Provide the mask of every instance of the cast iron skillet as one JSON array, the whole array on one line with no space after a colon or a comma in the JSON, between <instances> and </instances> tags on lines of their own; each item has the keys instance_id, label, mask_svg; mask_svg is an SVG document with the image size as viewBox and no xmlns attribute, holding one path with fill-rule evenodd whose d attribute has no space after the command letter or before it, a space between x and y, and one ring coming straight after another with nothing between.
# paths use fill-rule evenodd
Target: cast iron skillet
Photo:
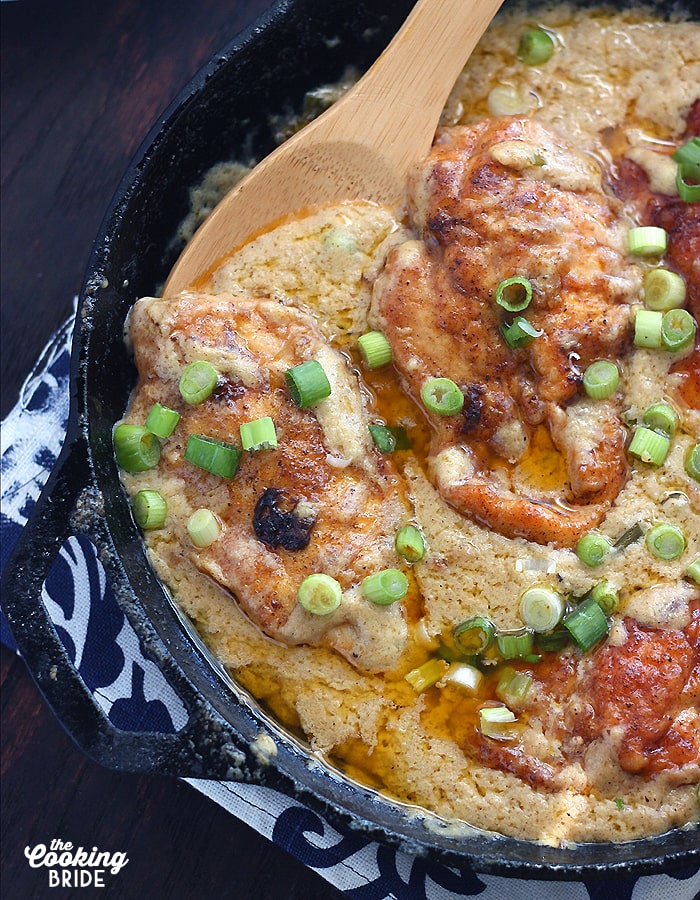
<instances>
[{"instance_id":1,"label":"cast iron skillet","mask_svg":"<svg viewBox=\"0 0 700 900\"><path fill-rule=\"evenodd\" d=\"M251 28L230 44L193 80L153 129L124 178L96 242L81 297L73 348L71 418L64 450L6 568L3 580L3 606L21 653L50 706L82 750L107 767L120 770L261 783L299 797L330 820L412 853L457 866L469 862L476 870L541 878L577 878L594 875L640 874L687 865L700 854L700 831L676 831L636 842L588 844L557 849L478 831L459 837L436 828L429 831L415 815L311 761L307 747L278 728L248 696L227 679L172 604L151 569L118 477L111 442L112 424L122 416L136 377L122 338L123 320L135 299L157 292L178 252L170 240L188 209L187 190L218 160L265 155L273 146L272 130L259 111L279 114L299 109L305 90L339 79L349 62L363 69L378 55L410 10L413 0L281 0ZM121 732L107 720L71 664L41 600L41 586L65 538L83 533L95 543L117 600L139 636L144 653L158 665L189 711L188 725L176 735ZM273 736L278 752L271 765L261 762L253 743L261 733Z\"/></svg>"}]
</instances>

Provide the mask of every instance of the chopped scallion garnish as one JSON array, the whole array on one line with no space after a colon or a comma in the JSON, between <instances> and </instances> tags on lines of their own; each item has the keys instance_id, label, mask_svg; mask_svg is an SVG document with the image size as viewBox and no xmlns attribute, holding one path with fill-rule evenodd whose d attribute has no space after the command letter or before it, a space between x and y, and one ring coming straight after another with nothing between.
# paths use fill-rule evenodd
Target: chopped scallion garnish
<instances>
[{"instance_id":1,"label":"chopped scallion garnish","mask_svg":"<svg viewBox=\"0 0 700 900\"><path fill-rule=\"evenodd\" d=\"M464 395L456 383L447 377L431 378L424 384L421 390L421 398L427 410L438 415L447 416L453 415L461 411L464 403Z\"/></svg>"},{"instance_id":2,"label":"chopped scallion garnish","mask_svg":"<svg viewBox=\"0 0 700 900\"><path fill-rule=\"evenodd\" d=\"M145 424L146 428L159 438L166 439L172 435L181 417L178 412L162 405L157 401L150 411Z\"/></svg>"},{"instance_id":3,"label":"chopped scallion garnish","mask_svg":"<svg viewBox=\"0 0 700 900\"><path fill-rule=\"evenodd\" d=\"M497 697L510 707L518 708L522 706L532 685L533 678L525 672L520 672L510 667L505 667L502 672L495 691Z\"/></svg>"},{"instance_id":4,"label":"chopped scallion garnish","mask_svg":"<svg viewBox=\"0 0 700 900\"><path fill-rule=\"evenodd\" d=\"M640 539L644 533L640 523L635 523L634 525L624 531L615 541L612 548L616 551L623 550Z\"/></svg>"},{"instance_id":5,"label":"chopped scallion garnish","mask_svg":"<svg viewBox=\"0 0 700 900\"><path fill-rule=\"evenodd\" d=\"M517 349L528 344L539 337L545 332L536 328L525 318L517 315L511 324L501 324L500 330L507 344L513 349Z\"/></svg>"},{"instance_id":6,"label":"chopped scallion garnish","mask_svg":"<svg viewBox=\"0 0 700 900\"><path fill-rule=\"evenodd\" d=\"M586 394L592 399L605 399L612 395L617 388L619 381L619 370L615 363L609 360L602 359L594 362L586 368L583 377L583 384Z\"/></svg>"},{"instance_id":7,"label":"chopped scallion garnish","mask_svg":"<svg viewBox=\"0 0 700 900\"><path fill-rule=\"evenodd\" d=\"M629 453L645 463L657 466L663 465L670 447L670 441L668 437L645 427L639 427L635 430L629 446Z\"/></svg>"},{"instance_id":8,"label":"chopped scallion garnish","mask_svg":"<svg viewBox=\"0 0 700 900\"><path fill-rule=\"evenodd\" d=\"M372 574L364 578L361 585L363 595L371 602L378 605L389 605L403 598L408 590L408 578L403 572L394 568L390 568Z\"/></svg>"},{"instance_id":9,"label":"chopped scallion garnish","mask_svg":"<svg viewBox=\"0 0 700 900\"><path fill-rule=\"evenodd\" d=\"M693 580L696 584L700 585L700 555L690 564L688 566L685 572L685 576Z\"/></svg>"},{"instance_id":10,"label":"chopped scallion garnish","mask_svg":"<svg viewBox=\"0 0 700 900\"><path fill-rule=\"evenodd\" d=\"M435 658L429 660L418 667L408 672L404 677L414 689L417 693L421 693L436 684L446 673L448 665L444 660Z\"/></svg>"},{"instance_id":11,"label":"chopped scallion garnish","mask_svg":"<svg viewBox=\"0 0 700 900\"><path fill-rule=\"evenodd\" d=\"M342 599L342 589L339 583L329 575L321 573L315 573L306 577L301 583L298 589L297 596L298 601L304 609L315 615L328 615L339 607Z\"/></svg>"},{"instance_id":12,"label":"chopped scallion garnish","mask_svg":"<svg viewBox=\"0 0 700 900\"><path fill-rule=\"evenodd\" d=\"M646 545L649 551L654 557L668 562L681 556L685 549L686 541L683 533L678 526L668 523L660 523L650 528L645 537Z\"/></svg>"},{"instance_id":13,"label":"chopped scallion garnish","mask_svg":"<svg viewBox=\"0 0 700 900\"><path fill-rule=\"evenodd\" d=\"M402 426L391 426L374 424L367 427L375 445L380 452L389 453L399 450L409 449L411 444L405 430Z\"/></svg>"},{"instance_id":14,"label":"chopped scallion garnish","mask_svg":"<svg viewBox=\"0 0 700 900\"><path fill-rule=\"evenodd\" d=\"M381 331L372 331L364 334L358 338L358 347L365 362L370 369L374 369L382 366L392 361L392 348L386 336Z\"/></svg>"},{"instance_id":15,"label":"chopped scallion garnish","mask_svg":"<svg viewBox=\"0 0 700 900\"><path fill-rule=\"evenodd\" d=\"M217 476L228 478L233 478L237 470L242 453L240 449L231 444L200 435L193 434L189 437L185 452L185 458L195 465Z\"/></svg>"},{"instance_id":16,"label":"chopped scallion garnish","mask_svg":"<svg viewBox=\"0 0 700 900\"><path fill-rule=\"evenodd\" d=\"M509 659L522 658L530 655L533 651L534 641L533 632L529 629L518 629L520 630L509 632L499 632L496 636L496 641L499 652L503 659Z\"/></svg>"},{"instance_id":17,"label":"chopped scallion garnish","mask_svg":"<svg viewBox=\"0 0 700 900\"><path fill-rule=\"evenodd\" d=\"M553 589L546 585L534 585L522 593L520 600L519 611L524 624L536 632L548 632L555 628L561 619L564 612L565 605L563 597ZM533 646L530 642L529 652Z\"/></svg>"},{"instance_id":18,"label":"chopped scallion garnish","mask_svg":"<svg viewBox=\"0 0 700 900\"><path fill-rule=\"evenodd\" d=\"M424 557L426 548L425 539L421 531L416 527L409 524L401 528L398 532L395 539L395 548L400 555L409 562L418 562Z\"/></svg>"},{"instance_id":19,"label":"chopped scallion garnish","mask_svg":"<svg viewBox=\"0 0 700 900\"><path fill-rule=\"evenodd\" d=\"M606 617L610 616L616 611L619 601L618 593L614 586L608 581L604 580L595 585L591 591L590 596L600 607Z\"/></svg>"},{"instance_id":20,"label":"chopped scallion garnish","mask_svg":"<svg viewBox=\"0 0 700 900\"><path fill-rule=\"evenodd\" d=\"M696 443L687 454L684 461L684 467L685 471L690 477L699 482L700 482L700 443Z\"/></svg>"},{"instance_id":21,"label":"chopped scallion garnish","mask_svg":"<svg viewBox=\"0 0 700 900\"><path fill-rule=\"evenodd\" d=\"M663 312L652 310L637 310L635 317L634 328L634 346L658 349L662 346L662 330Z\"/></svg>"},{"instance_id":22,"label":"chopped scallion garnish","mask_svg":"<svg viewBox=\"0 0 700 900\"><path fill-rule=\"evenodd\" d=\"M519 312L524 310L530 305L533 293L530 281L524 277L516 276L501 281L497 287L495 297L495 302L508 312Z\"/></svg>"},{"instance_id":23,"label":"chopped scallion garnish","mask_svg":"<svg viewBox=\"0 0 700 900\"><path fill-rule=\"evenodd\" d=\"M579 559L587 566L592 568L601 565L608 557L612 550L612 543L608 537L599 532L588 532L581 537L576 546L576 553Z\"/></svg>"},{"instance_id":24,"label":"chopped scallion garnish","mask_svg":"<svg viewBox=\"0 0 700 900\"><path fill-rule=\"evenodd\" d=\"M598 603L589 596L564 617L563 623L582 652L586 652L608 634L609 624L606 617Z\"/></svg>"},{"instance_id":25,"label":"chopped scallion garnish","mask_svg":"<svg viewBox=\"0 0 700 900\"><path fill-rule=\"evenodd\" d=\"M275 426L271 417L263 417L256 420L240 424L240 435L243 450L250 451L257 451L265 449L276 449L278 445Z\"/></svg>"},{"instance_id":26,"label":"chopped scallion garnish","mask_svg":"<svg viewBox=\"0 0 700 900\"><path fill-rule=\"evenodd\" d=\"M453 630L453 640L458 650L468 656L480 654L490 647L493 642L496 631L494 624L487 618L482 616L477 616L455 626Z\"/></svg>"},{"instance_id":27,"label":"chopped scallion garnish","mask_svg":"<svg viewBox=\"0 0 700 900\"><path fill-rule=\"evenodd\" d=\"M677 149L672 156L673 160L680 164L700 165L700 137L696 136L686 142Z\"/></svg>"},{"instance_id":28,"label":"chopped scallion garnish","mask_svg":"<svg viewBox=\"0 0 700 900\"><path fill-rule=\"evenodd\" d=\"M482 673L474 666L467 663L459 662L454 662L449 668L445 677L445 681L453 685L457 685L472 694L476 694L478 691L483 679Z\"/></svg>"},{"instance_id":29,"label":"chopped scallion garnish","mask_svg":"<svg viewBox=\"0 0 700 900\"><path fill-rule=\"evenodd\" d=\"M645 303L648 308L655 311L664 311L682 306L685 301L686 293L686 287L684 279L676 273L663 268L656 268L647 272L643 281Z\"/></svg>"},{"instance_id":30,"label":"chopped scallion garnish","mask_svg":"<svg viewBox=\"0 0 700 900\"><path fill-rule=\"evenodd\" d=\"M678 414L669 404L664 401L660 401L653 404L644 412L643 419L644 425L669 437L673 437L678 426L679 420Z\"/></svg>"},{"instance_id":31,"label":"chopped scallion garnish","mask_svg":"<svg viewBox=\"0 0 700 900\"><path fill-rule=\"evenodd\" d=\"M525 32L522 36L519 43L517 55L519 59L527 65L536 66L547 62L552 56L554 52L554 42L551 36L546 32L539 28L533 28Z\"/></svg>"},{"instance_id":32,"label":"chopped scallion garnish","mask_svg":"<svg viewBox=\"0 0 700 900\"><path fill-rule=\"evenodd\" d=\"M154 467L159 463L161 449L158 438L144 426L122 423L114 427L113 440L117 463L125 472L134 473L144 471Z\"/></svg>"},{"instance_id":33,"label":"chopped scallion garnish","mask_svg":"<svg viewBox=\"0 0 700 900\"><path fill-rule=\"evenodd\" d=\"M191 541L199 548L206 548L215 542L221 536L221 523L217 516L210 510L206 508L200 508L190 515L187 521L187 528Z\"/></svg>"},{"instance_id":34,"label":"chopped scallion garnish","mask_svg":"<svg viewBox=\"0 0 700 900\"><path fill-rule=\"evenodd\" d=\"M667 245L667 234L664 229L656 226L641 226L632 228L628 231L628 248L630 253L641 256L660 255L665 252Z\"/></svg>"},{"instance_id":35,"label":"chopped scallion garnish","mask_svg":"<svg viewBox=\"0 0 700 900\"><path fill-rule=\"evenodd\" d=\"M671 352L679 352L685 350L693 343L696 327L695 321L690 313L684 309L670 309L662 315L661 337L664 348Z\"/></svg>"},{"instance_id":36,"label":"chopped scallion garnish","mask_svg":"<svg viewBox=\"0 0 700 900\"><path fill-rule=\"evenodd\" d=\"M684 202L695 203L700 201L700 164L680 163L678 166L676 176L676 186L679 196Z\"/></svg>"},{"instance_id":37,"label":"chopped scallion garnish","mask_svg":"<svg viewBox=\"0 0 700 900\"><path fill-rule=\"evenodd\" d=\"M480 709L480 731L484 736L499 740L512 740L517 736L517 732L514 726L516 722L515 714L505 706L488 706Z\"/></svg>"},{"instance_id":38,"label":"chopped scallion garnish","mask_svg":"<svg viewBox=\"0 0 700 900\"><path fill-rule=\"evenodd\" d=\"M328 397L331 393L331 387L327 376L321 364L316 360L309 360L285 371L285 379L289 392L296 406L300 408L307 408Z\"/></svg>"},{"instance_id":39,"label":"chopped scallion garnish","mask_svg":"<svg viewBox=\"0 0 700 900\"><path fill-rule=\"evenodd\" d=\"M161 494L154 490L141 490L134 497L132 501L132 508L136 524L143 530L152 530L161 528L165 523L167 515L167 503Z\"/></svg>"},{"instance_id":40,"label":"chopped scallion garnish","mask_svg":"<svg viewBox=\"0 0 700 900\"><path fill-rule=\"evenodd\" d=\"M562 626L550 632L535 634L535 640L536 646L538 650L547 651L559 651L570 641L570 635L567 629Z\"/></svg>"},{"instance_id":41,"label":"chopped scallion garnish","mask_svg":"<svg viewBox=\"0 0 700 900\"><path fill-rule=\"evenodd\" d=\"M196 405L207 399L213 391L218 381L218 372L212 364L204 360L198 360L188 364L182 374L179 384L180 393L184 401L189 405Z\"/></svg>"}]
</instances>

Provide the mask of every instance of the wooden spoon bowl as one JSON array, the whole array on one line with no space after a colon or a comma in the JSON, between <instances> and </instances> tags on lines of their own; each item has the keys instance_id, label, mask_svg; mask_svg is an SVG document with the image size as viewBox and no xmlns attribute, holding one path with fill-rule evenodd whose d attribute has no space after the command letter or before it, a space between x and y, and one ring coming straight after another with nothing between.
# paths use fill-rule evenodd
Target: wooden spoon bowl
<instances>
[{"instance_id":1,"label":"wooden spoon bowl","mask_svg":"<svg viewBox=\"0 0 700 900\"><path fill-rule=\"evenodd\" d=\"M174 294L188 288L215 268L216 264L257 233L286 216L303 209L346 200L367 200L402 210L405 204L406 178L411 168L429 152L443 107L458 76L503 0L420 0L390 44L364 76L337 103L270 154L221 200L187 245L166 280L164 295Z\"/></svg>"}]
</instances>

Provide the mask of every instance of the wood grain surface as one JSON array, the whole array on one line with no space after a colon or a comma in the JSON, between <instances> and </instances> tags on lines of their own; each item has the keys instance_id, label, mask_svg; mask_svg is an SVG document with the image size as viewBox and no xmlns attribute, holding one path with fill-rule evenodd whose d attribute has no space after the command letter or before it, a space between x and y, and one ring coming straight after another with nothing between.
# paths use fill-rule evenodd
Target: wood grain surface
<instances>
[{"instance_id":1,"label":"wood grain surface","mask_svg":"<svg viewBox=\"0 0 700 900\"><path fill-rule=\"evenodd\" d=\"M128 162L156 118L203 63L269 6L269 0L121 0L77 2L17 0L0 4L2 35L2 417L14 406L20 386L47 340L71 312L100 222ZM221 897L262 900L324 900L342 896L317 875L183 782L108 772L81 755L45 706L22 662L2 647L2 828L0 892L8 900L49 897L198 898ZM23 848L56 839L128 853L130 863L103 888L49 888L46 870L29 868Z\"/></svg>"}]
</instances>

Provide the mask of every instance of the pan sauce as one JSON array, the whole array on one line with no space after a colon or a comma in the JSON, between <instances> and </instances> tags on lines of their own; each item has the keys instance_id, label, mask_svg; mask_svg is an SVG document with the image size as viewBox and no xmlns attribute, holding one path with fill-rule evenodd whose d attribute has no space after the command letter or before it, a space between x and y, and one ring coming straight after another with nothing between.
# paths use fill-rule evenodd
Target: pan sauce
<instances>
[{"instance_id":1,"label":"pan sauce","mask_svg":"<svg viewBox=\"0 0 700 900\"><path fill-rule=\"evenodd\" d=\"M662 469L634 465L626 486L600 528L614 538L637 520L645 526L661 518L682 527L689 545L681 559L668 563L652 559L640 541L596 571L585 568L571 551L505 537L460 515L444 503L424 472L431 430L413 402L398 389L391 368L368 373L354 353L355 338L369 328L366 318L373 284L390 249L410 236L390 211L360 204L320 212L260 236L214 274L209 290L244 297L270 297L311 310L328 338L350 356L371 396L378 418L407 425L412 451L393 455L428 545L426 559L409 569L412 585L405 607L413 641L397 669L385 674L363 674L330 649L283 645L264 636L222 589L200 573L191 561L191 551L170 527L145 535L153 565L209 644L240 681L285 724L306 734L313 748L333 759L361 782L452 819L515 836L552 843L575 840L628 840L698 820L698 760L639 776L620 766L615 750L615 725L576 755L572 750L549 781L470 750L481 704L493 697L496 676L488 675L477 699L450 685L417 694L402 676L433 654L438 639L471 615L488 614L501 630L519 627L518 597L532 582L561 580L567 591L579 597L603 577L618 586L621 602L607 645L622 646L636 627L626 616L670 634L688 628L700 591L682 576L686 567L700 552L700 488L683 472L683 455L700 433L700 413L674 399L680 377L668 373L672 358L658 351L636 350L625 358L622 389L630 417L662 397L672 398L682 411L682 428ZM642 14L592 15L560 7L537 15L515 11L501 15L491 27L447 103L444 125L471 124L489 113L489 93L495 84L514 87L526 113L559 131L606 166L622 152L643 167L655 188L668 187L667 158L658 148L680 142L700 81L700 26L657 22ZM540 429L518 465L523 482L541 489L562 483L562 460L545 429ZM528 68L514 58L520 33L536 23L552 29L558 50L547 65ZM559 753L541 712L533 709L521 717L519 742L531 757L551 761ZM180 528L190 512L177 487L153 471L123 477L130 494L144 487L161 489ZM536 679L556 681L558 661L529 668ZM141 422L148 408L137 392L127 418Z\"/></svg>"}]
</instances>

